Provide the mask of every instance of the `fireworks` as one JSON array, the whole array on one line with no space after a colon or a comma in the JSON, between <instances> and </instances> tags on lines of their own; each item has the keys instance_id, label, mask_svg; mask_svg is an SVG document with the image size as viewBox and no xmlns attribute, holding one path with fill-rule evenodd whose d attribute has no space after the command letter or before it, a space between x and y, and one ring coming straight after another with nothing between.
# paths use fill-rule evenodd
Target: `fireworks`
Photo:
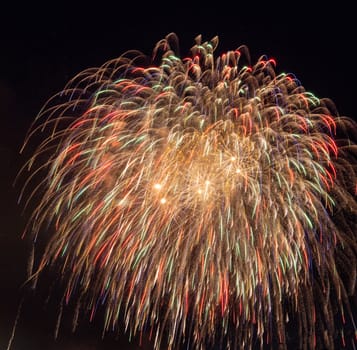
<instances>
[{"instance_id":1,"label":"fireworks","mask_svg":"<svg viewBox=\"0 0 357 350\"><path fill-rule=\"evenodd\" d=\"M95 69L88 69L71 80L64 90L48 102L37 118L25 143L44 130L46 135L27 165L32 174L23 190L43 170L47 176L28 197L39 196L41 201L34 211L28 229L34 239L47 227L47 245L35 271L36 276L48 266L56 268L65 284L64 302L75 299L77 303L75 317L89 309L92 319L99 304L105 307L104 329L117 328L121 317L132 334L150 333L157 350L164 341L170 350L184 341L199 350L222 340L230 348L250 348L254 339L286 347L286 327L290 319L294 319L299 328L300 348L314 348L317 339L329 349L334 343L334 304L343 319L353 320L347 296L355 291L357 247L355 233L346 219L356 214L357 208L354 192L356 184L356 146L351 140L339 138L345 129L356 128L353 120L336 116L331 102L319 99L307 91L292 74L275 74L275 60L262 57L252 66L245 47L214 57L218 38L202 43L198 36L189 57L182 59L169 47L176 39L171 34L156 45L152 61L141 54L130 52ZM338 266L348 261L349 276Z\"/></svg>"}]
</instances>

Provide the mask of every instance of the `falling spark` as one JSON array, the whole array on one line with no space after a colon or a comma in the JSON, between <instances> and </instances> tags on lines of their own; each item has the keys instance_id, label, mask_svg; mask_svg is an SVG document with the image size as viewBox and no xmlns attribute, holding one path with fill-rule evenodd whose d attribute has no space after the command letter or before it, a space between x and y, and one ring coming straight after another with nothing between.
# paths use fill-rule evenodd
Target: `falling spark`
<instances>
[{"instance_id":1,"label":"falling spark","mask_svg":"<svg viewBox=\"0 0 357 350\"><path fill-rule=\"evenodd\" d=\"M101 303L105 309L104 330L119 327L122 318L131 334L136 335L149 330L156 350L165 341L170 350L186 340L193 349L202 349L225 339L238 348L250 348L256 336L262 344L277 339L283 349L287 347L286 328L291 319L297 320L301 348L314 348L317 336L327 349L334 345L333 310L334 304L353 321L347 295L355 293L355 281L345 281L340 262L348 262L348 269L356 271L356 234L347 218L356 216L356 144L343 136L344 130L356 130L356 125L350 118L338 116L329 100L318 98L303 87L293 74L275 74L276 62L263 56L251 66L246 46L215 57L218 37L204 43L198 36L189 57L181 59L172 47L178 40L172 33L156 45L152 61L146 65L143 55L130 52L95 69L88 69L71 80L64 90L47 103L32 126L24 146L43 132L46 136L26 166L31 174L24 187L22 198L41 173L46 177L27 197L29 202L37 195L40 201L31 218L28 230L34 239L46 234L47 247L38 264L36 276L50 265L59 272L65 284L64 300L80 298L81 305L86 301L92 319Z\"/></svg>"}]
</instances>

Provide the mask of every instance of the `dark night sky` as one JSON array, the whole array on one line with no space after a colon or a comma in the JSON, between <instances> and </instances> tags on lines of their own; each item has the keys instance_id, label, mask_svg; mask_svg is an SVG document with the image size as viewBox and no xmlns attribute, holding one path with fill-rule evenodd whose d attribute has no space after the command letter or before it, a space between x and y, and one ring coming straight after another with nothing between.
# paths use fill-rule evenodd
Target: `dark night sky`
<instances>
[{"instance_id":1,"label":"dark night sky","mask_svg":"<svg viewBox=\"0 0 357 350\"><path fill-rule=\"evenodd\" d=\"M1 125L0 152L1 160L0 183L0 294L0 350L6 348L18 303L21 297L21 285L25 279L28 250L28 243L20 238L28 213L21 217L21 207L16 202L20 189L11 185L25 159L19 155L19 149L31 122L47 99L62 89L66 82L77 73L86 68L100 65L130 49L138 49L149 55L156 42L172 31L180 38L181 54L185 55L193 44L196 35L202 34L204 41L218 35L220 39L218 53L246 44L250 50L253 60L264 54L277 59L277 71L293 72L306 88L320 97L329 97L335 102L340 114L357 119L355 107L356 56L354 52L356 41L356 21L350 1L334 1L333 5L311 6L313 2L287 1L283 7L273 2L256 3L241 5L239 1L202 2L193 6L188 2L151 3L145 7L128 0L124 6L119 1L111 4L105 1L74 7L72 3L47 2L47 7L32 4L25 7L16 1L0 11L0 111ZM127 336L121 335L117 341L110 335L100 342L100 325L87 323L73 336L68 335L64 326L63 334L57 342L52 339L55 322L56 305L44 306L43 300L47 296L40 293L26 300L12 350L49 349L139 349L135 341L130 347L127 343ZM151 349L148 344L140 349Z\"/></svg>"}]
</instances>

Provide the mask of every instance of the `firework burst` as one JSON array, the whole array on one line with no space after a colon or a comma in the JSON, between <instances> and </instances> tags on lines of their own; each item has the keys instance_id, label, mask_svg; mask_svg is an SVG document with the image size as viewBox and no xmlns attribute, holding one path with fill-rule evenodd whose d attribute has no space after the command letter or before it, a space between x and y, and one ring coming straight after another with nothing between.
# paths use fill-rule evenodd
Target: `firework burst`
<instances>
[{"instance_id":1,"label":"firework burst","mask_svg":"<svg viewBox=\"0 0 357 350\"><path fill-rule=\"evenodd\" d=\"M356 236L347 219L357 213L354 189L356 182L355 143L339 137L343 130L356 127L351 119L338 117L331 102L319 99L305 90L293 74L275 74L275 60L262 57L250 66L246 46L214 57L218 38L202 43L199 36L188 57L182 60L171 47L176 40L173 34L156 44L152 61L139 53L130 52L95 69L88 69L72 79L63 91L48 102L37 118L25 143L45 129L46 138L39 146L27 166L31 173L25 190L37 172L45 171L46 177L28 196L40 196L40 201L32 216L28 229L35 238L50 224L46 248L34 272L36 276L47 266L55 266L65 284L64 302L77 299L76 319L80 310L90 309L91 319L100 303L105 307L104 329L117 328L121 316L131 333L149 332L157 350L164 341L169 349L187 341L196 350L225 339L227 347L251 348L253 339L286 347L286 325L293 318L299 327L300 348L314 348L318 338L328 349L334 345L334 305L338 306L339 314L353 322L347 296L355 290L356 268ZM339 266L347 261L349 265L349 278Z\"/></svg>"}]
</instances>

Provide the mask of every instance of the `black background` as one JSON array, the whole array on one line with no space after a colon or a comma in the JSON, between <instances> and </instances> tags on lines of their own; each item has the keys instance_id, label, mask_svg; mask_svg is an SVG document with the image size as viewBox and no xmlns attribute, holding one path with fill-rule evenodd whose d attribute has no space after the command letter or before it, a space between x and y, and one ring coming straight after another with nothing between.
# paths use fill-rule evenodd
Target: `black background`
<instances>
[{"instance_id":1,"label":"black background","mask_svg":"<svg viewBox=\"0 0 357 350\"><path fill-rule=\"evenodd\" d=\"M80 3L49 2L42 4L33 3L26 5L16 2L10 3L0 11L0 153L1 157L0 190L0 349L6 348L22 293L21 286L25 279L29 244L21 236L29 213L21 214L21 207L16 202L20 189L11 185L25 158L18 153L31 122L49 97L62 89L67 81L77 73L88 67L98 66L130 49L138 49L149 55L157 42L171 32L175 32L179 37L181 55L187 55L198 33L207 41L217 34L220 39L217 54L236 48L244 43L249 47L253 62L263 54L277 59L277 72L293 72L305 88L320 97L329 97L334 101L340 113L357 119L355 82L356 78L356 21L351 2L333 2L319 5L312 2L287 1L283 4L276 2L264 2L214 1L193 4L188 1L160 3L156 2L143 4L133 1L108 3L104 1ZM129 345L127 335L121 334L116 338L111 333L101 340L100 321L90 324L86 321L76 334L70 336L65 324L58 340L54 342L53 335L58 307L54 301L45 306L43 300L47 297L40 292L25 301L12 349L139 349L136 339ZM150 343L144 339L143 349L151 349Z\"/></svg>"}]
</instances>

